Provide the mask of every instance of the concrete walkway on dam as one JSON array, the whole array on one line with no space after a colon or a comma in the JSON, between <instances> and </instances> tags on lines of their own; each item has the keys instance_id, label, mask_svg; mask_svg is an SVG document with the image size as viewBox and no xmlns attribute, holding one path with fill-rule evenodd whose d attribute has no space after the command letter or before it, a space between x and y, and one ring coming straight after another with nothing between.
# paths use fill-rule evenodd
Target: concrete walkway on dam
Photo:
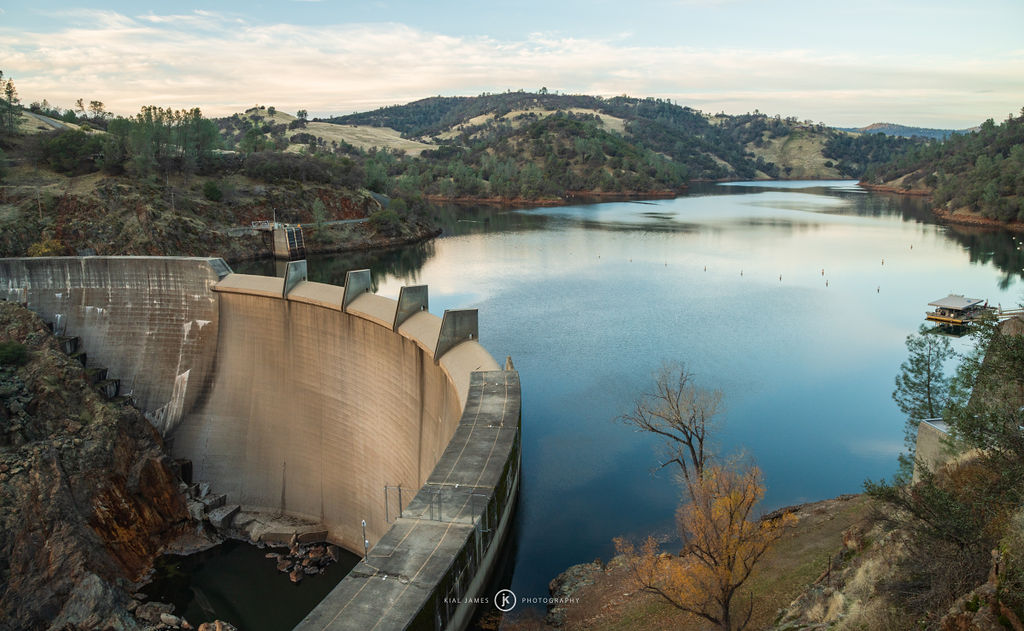
<instances>
[{"instance_id":1,"label":"concrete walkway on dam","mask_svg":"<svg viewBox=\"0 0 1024 631\"><path fill-rule=\"evenodd\" d=\"M328 540L360 554L371 545L369 555L299 627L305 629L464 629L474 607L464 603L479 595L505 535L518 491L520 392L517 372L501 368L479 343L476 310L449 310L440 318L429 313L426 286L404 287L397 301L372 294L368 269L349 273L344 288L307 281L304 261L289 263L284 279L236 274L220 259L157 257L58 257L0 260L0 297L24 303L65 334L78 339L84 362L100 365L127 390L167 441L174 456L192 461L193 480L206 482L230 504L251 512L301 519Z\"/></svg>"},{"instance_id":2,"label":"concrete walkway on dam","mask_svg":"<svg viewBox=\"0 0 1024 631\"><path fill-rule=\"evenodd\" d=\"M296 631L335 631L346 629L460 628L468 622L470 611L459 612L457 603L479 595L486 583L486 569L491 567L508 529L519 478L519 380L515 371L474 372L469 401L459 427L429 479L385 536L333 591L296 627Z\"/></svg>"}]
</instances>

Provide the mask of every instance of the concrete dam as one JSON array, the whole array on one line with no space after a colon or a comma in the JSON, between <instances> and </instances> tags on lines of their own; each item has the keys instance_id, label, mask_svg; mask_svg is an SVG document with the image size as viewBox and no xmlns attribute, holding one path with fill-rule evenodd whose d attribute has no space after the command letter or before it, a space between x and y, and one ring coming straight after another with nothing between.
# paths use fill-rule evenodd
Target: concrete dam
<instances>
[{"instance_id":1,"label":"concrete dam","mask_svg":"<svg viewBox=\"0 0 1024 631\"><path fill-rule=\"evenodd\" d=\"M508 529L519 487L520 449L520 396L518 375L509 364L501 368L479 343L476 310L446 310L443 319L429 313L426 286L403 287L397 301L372 294L369 270L349 272L344 288L307 281L305 261L290 262L284 279L233 273L222 259L158 257L59 257L0 259L0 298L21 302L53 324L55 333L76 337L87 366L101 366L165 437L173 456L191 460L194 480L206 482L245 511L299 518L315 525L318 536L363 556L364 560L295 628L305 631L333 629L464 629L482 592Z\"/></svg>"}]
</instances>

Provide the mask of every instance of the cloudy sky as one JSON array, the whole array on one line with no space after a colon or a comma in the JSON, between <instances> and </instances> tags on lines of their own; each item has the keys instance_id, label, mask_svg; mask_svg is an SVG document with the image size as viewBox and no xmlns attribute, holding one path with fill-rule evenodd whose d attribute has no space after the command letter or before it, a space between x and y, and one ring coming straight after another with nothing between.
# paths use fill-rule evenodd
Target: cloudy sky
<instances>
[{"instance_id":1,"label":"cloudy sky","mask_svg":"<svg viewBox=\"0 0 1024 631\"><path fill-rule=\"evenodd\" d=\"M23 103L44 99L67 108L78 98L103 101L114 113L129 114L148 104L176 107L200 106L207 115L228 114L259 103L292 112L304 107L313 115L350 113L435 95L469 95L518 89L666 98L709 112L742 113L755 110L849 127L884 121L931 127L961 128L1020 112L1024 102L1024 0L853 0L531 0L507 1L405 0L279 0L275 2L224 1L202 4L139 1L92 4L41 0L0 7L0 70L14 79Z\"/></svg>"}]
</instances>

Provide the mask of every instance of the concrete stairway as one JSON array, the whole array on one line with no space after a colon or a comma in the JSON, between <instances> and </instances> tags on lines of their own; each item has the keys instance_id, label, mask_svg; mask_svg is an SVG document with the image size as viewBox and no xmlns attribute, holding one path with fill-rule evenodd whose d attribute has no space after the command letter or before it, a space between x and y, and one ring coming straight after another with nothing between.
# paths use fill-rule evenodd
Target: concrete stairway
<instances>
[{"instance_id":1,"label":"concrete stairway","mask_svg":"<svg viewBox=\"0 0 1024 631\"><path fill-rule=\"evenodd\" d=\"M59 346L63 352L80 362L85 369L87 381L108 400L122 402L127 402L131 398L127 396L119 396L120 380L108 378L108 371L106 367L88 367L87 355L84 351L79 349L79 337L56 334ZM46 322L47 327L54 333L54 322Z\"/></svg>"}]
</instances>

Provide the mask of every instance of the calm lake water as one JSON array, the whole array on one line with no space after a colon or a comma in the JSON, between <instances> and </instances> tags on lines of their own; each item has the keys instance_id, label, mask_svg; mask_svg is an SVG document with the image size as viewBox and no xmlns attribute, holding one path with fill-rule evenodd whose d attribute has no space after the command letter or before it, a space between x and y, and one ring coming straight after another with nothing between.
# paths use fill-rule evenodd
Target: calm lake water
<instances>
[{"instance_id":1,"label":"calm lake water","mask_svg":"<svg viewBox=\"0 0 1024 631\"><path fill-rule=\"evenodd\" d=\"M522 381L523 479L507 583L520 597L546 596L548 581L571 564L611 557L613 536L671 535L679 492L670 474L656 471L660 441L616 422L665 361L684 361L702 386L723 390L725 407L716 441L719 452L747 451L762 468L768 488L763 510L860 491L864 480L891 475L903 442L903 419L890 396L896 372L905 355L904 339L921 325L928 301L959 292L1007 306L1021 302L1024 257L1019 240L1007 234L935 226L922 200L865 192L850 181L708 184L676 199L519 210L448 209L442 238L387 253L310 258L310 280L343 284L345 270L370 267L378 294L397 298L400 285L429 284L431 312L440 315L446 308L479 308L480 341L499 362L511 354ZM272 261L235 266L238 272L274 274Z\"/></svg>"}]
</instances>

